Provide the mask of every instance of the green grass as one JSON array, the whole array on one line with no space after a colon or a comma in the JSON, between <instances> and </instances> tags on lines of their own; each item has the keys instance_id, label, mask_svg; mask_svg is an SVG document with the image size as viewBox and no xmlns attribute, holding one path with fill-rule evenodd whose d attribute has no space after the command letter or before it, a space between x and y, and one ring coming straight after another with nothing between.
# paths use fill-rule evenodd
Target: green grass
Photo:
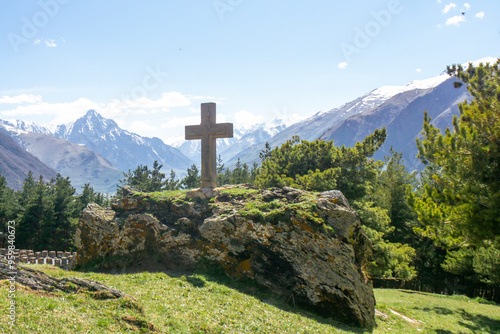
<instances>
[{"instance_id":1,"label":"green grass","mask_svg":"<svg viewBox=\"0 0 500 334\"><path fill-rule=\"evenodd\" d=\"M76 277L92 279L127 293L135 299L102 300L93 298L90 294L40 293L19 287L16 293L17 309L17 323L12 333L145 333L151 332L166 333L364 333L360 329L349 327L329 319L316 316L306 311L289 305L250 285L211 276L198 274L186 275L159 272L153 273L133 273L115 274L68 272L48 266L33 266L57 277ZM500 306L488 305L460 296L445 296L416 293L408 293L398 290L376 289L377 309L389 315L386 319L377 315L378 326L373 333L492 333L500 331ZM6 307L1 307L0 312L0 331L9 332ZM0 291L0 304L6 306L9 300L7 292L7 282L3 281ZM390 308L422 323L412 324L391 313Z\"/></svg>"},{"instance_id":2,"label":"green grass","mask_svg":"<svg viewBox=\"0 0 500 334\"><path fill-rule=\"evenodd\" d=\"M375 289L377 304L376 308L385 313L389 314L389 318L385 319L381 317L377 317L377 321L381 328L391 329L398 333L414 333L418 328L425 332L434 333L500 333L500 306L484 304L479 301L463 296L447 296L410 291L386 289ZM408 328L408 326L400 321L401 318L391 313L389 309L399 312L411 318L423 322L413 328Z\"/></svg>"},{"instance_id":3,"label":"green grass","mask_svg":"<svg viewBox=\"0 0 500 334\"><path fill-rule=\"evenodd\" d=\"M146 197L154 201L158 201L169 198L179 198L184 197L189 190L166 190L168 191L154 192L137 192L132 195L135 197Z\"/></svg>"}]
</instances>

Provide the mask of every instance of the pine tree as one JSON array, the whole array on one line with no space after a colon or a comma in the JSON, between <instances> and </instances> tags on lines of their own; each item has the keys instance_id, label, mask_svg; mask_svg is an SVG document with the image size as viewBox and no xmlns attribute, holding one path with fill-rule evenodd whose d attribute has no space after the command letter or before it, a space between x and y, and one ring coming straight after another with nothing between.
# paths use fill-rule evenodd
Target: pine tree
<instances>
[{"instance_id":1,"label":"pine tree","mask_svg":"<svg viewBox=\"0 0 500 334\"><path fill-rule=\"evenodd\" d=\"M146 164L146 166L140 165L133 171L129 170L127 173L123 173L124 179L120 180L120 184L118 188L117 194L120 195L122 194L121 190L124 185L128 185L133 187L141 191L150 192L160 191L163 189L164 183L165 174L161 172L162 165L161 165L155 160L153 165L153 169L151 171Z\"/></svg>"},{"instance_id":2,"label":"pine tree","mask_svg":"<svg viewBox=\"0 0 500 334\"><path fill-rule=\"evenodd\" d=\"M184 177L182 181L182 185L184 189L188 189L199 188L201 185L201 178L200 173L198 167L194 164L189 168L187 169L187 173L186 177Z\"/></svg>"},{"instance_id":3,"label":"pine tree","mask_svg":"<svg viewBox=\"0 0 500 334\"><path fill-rule=\"evenodd\" d=\"M9 222L7 221L15 220L16 216L16 212L20 209L19 208L17 200L17 197L14 191L7 186L7 182L4 176L0 174L0 231L5 231L4 226Z\"/></svg>"},{"instance_id":4,"label":"pine tree","mask_svg":"<svg viewBox=\"0 0 500 334\"><path fill-rule=\"evenodd\" d=\"M224 164L220 154L217 159L217 165L216 169L217 173L217 183L219 186L227 184L231 181L229 180L227 180L224 173Z\"/></svg>"},{"instance_id":5,"label":"pine tree","mask_svg":"<svg viewBox=\"0 0 500 334\"><path fill-rule=\"evenodd\" d=\"M37 184L30 170L24 181L22 189L20 193L19 200L20 207L21 209L16 220L16 244L17 248L33 249L36 238L37 240L40 227L40 222L41 214L43 211L43 207L41 203L41 199L37 195Z\"/></svg>"},{"instance_id":6,"label":"pine tree","mask_svg":"<svg viewBox=\"0 0 500 334\"><path fill-rule=\"evenodd\" d=\"M381 163L374 161L371 157L385 141L386 131L384 127L382 130L376 130L353 148L335 147L333 141L316 140L312 142L302 141L295 135L280 147L265 153L268 157L263 160L260 168L260 172L256 179L255 183L262 187L281 187L287 185L300 188L319 191L330 190L334 187L342 192L351 201L361 198L365 196L370 183L376 179Z\"/></svg>"},{"instance_id":7,"label":"pine tree","mask_svg":"<svg viewBox=\"0 0 500 334\"><path fill-rule=\"evenodd\" d=\"M163 165L161 165L155 160L153 165L153 169L150 173L150 177L148 177L148 181L145 190L151 192L157 192L162 190L164 184L165 174L161 172L161 167L162 169Z\"/></svg>"},{"instance_id":8,"label":"pine tree","mask_svg":"<svg viewBox=\"0 0 500 334\"><path fill-rule=\"evenodd\" d=\"M443 135L431 122L431 119L425 113L422 139L417 141L420 159L427 165L425 174L423 176L422 197L413 199L421 224L420 232L425 235L448 247L454 247L466 244L476 244L484 241L495 242L500 249L500 177L500 96L500 79L497 64L475 67L471 66L465 70L460 67L449 68L450 72L463 81L474 98L470 103L466 102L459 104L460 116L453 119L453 130L447 129Z\"/></svg>"},{"instance_id":9,"label":"pine tree","mask_svg":"<svg viewBox=\"0 0 500 334\"><path fill-rule=\"evenodd\" d=\"M391 146L389 156L385 158L385 168L378 178L374 191L377 205L386 210L391 223L394 229L387 237L392 242L411 243L415 238L413 228L416 218L416 213L408 202L407 194L413 191L416 186L416 173L410 173L407 171L402 158L402 153L395 152Z\"/></svg>"},{"instance_id":10,"label":"pine tree","mask_svg":"<svg viewBox=\"0 0 500 334\"><path fill-rule=\"evenodd\" d=\"M250 171L250 181L248 182L254 183L259 173L260 172L258 163L256 162L254 162Z\"/></svg>"},{"instance_id":11,"label":"pine tree","mask_svg":"<svg viewBox=\"0 0 500 334\"><path fill-rule=\"evenodd\" d=\"M266 141L264 150L262 150L259 154L259 158L263 161L271 157L272 148L268 142L267 143Z\"/></svg>"},{"instance_id":12,"label":"pine tree","mask_svg":"<svg viewBox=\"0 0 500 334\"><path fill-rule=\"evenodd\" d=\"M166 179L164 183L164 189L167 190L179 190L181 187L181 182L176 176L175 170L171 169L169 178Z\"/></svg>"},{"instance_id":13,"label":"pine tree","mask_svg":"<svg viewBox=\"0 0 500 334\"><path fill-rule=\"evenodd\" d=\"M36 243L39 249L52 249L70 250L74 249L74 238L76 231L76 202L74 196L75 190L71 185L69 178L64 178L59 173L55 179L51 180L50 184L46 185L46 203L44 208L45 212L45 219L40 222L40 236Z\"/></svg>"},{"instance_id":14,"label":"pine tree","mask_svg":"<svg viewBox=\"0 0 500 334\"><path fill-rule=\"evenodd\" d=\"M369 188L366 196L360 200L353 202L353 206L356 210L363 224L363 229L372 241L374 249L370 264L367 269L372 277L389 278L397 278L407 280L414 278L417 274L414 264L418 253L415 247L415 236L412 229L415 214L413 209L409 206L406 193L412 190L416 175L407 172L402 160L402 154L394 151L391 147L389 156L385 158L384 168L379 171L379 175Z\"/></svg>"},{"instance_id":15,"label":"pine tree","mask_svg":"<svg viewBox=\"0 0 500 334\"><path fill-rule=\"evenodd\" d=\"M500 177L500 100L500 77L498 72L500 62L490 65L469 66L466 70L460 66L448 67L448 73L462 80L455 87L465 84L473 100L459 104L460 116L453 119L453 129L448 129L443 133L431 123L431 119L425 113L422 138L417 141L419 157L426 166L421 178L421 186L417 194L410 196L411 201L418 214L418 227L414 229L419 235L431 239L437 247L447 251L446 259L442 262L442 267L449 272L492 282L500 283L496 274L500 266Z\"/></svg>"}]
</instances>

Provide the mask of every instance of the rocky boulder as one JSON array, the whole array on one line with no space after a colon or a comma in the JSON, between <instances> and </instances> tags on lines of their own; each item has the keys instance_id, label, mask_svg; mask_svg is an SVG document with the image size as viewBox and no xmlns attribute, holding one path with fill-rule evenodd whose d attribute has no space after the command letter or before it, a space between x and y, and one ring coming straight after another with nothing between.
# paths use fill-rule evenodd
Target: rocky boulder
<instances>
[{"instance_id":1,"label":"rocky boulder","mask_svg":"<svg viewBox=\"0 0 500 334\"><path fill-rule=\"evenodd\" d=\"M170 192L145 194L128 190L126 197L112 202L111 209L102 208L94 204L87 206L78 225L76 241L78 249L77 265L102 262L110 258L125 258L137 261L153 257L171 269L193 269L201 261L212 263L222 268L228 276L254 280L259 285L321 315L359 326L370 328L375 325L374 314L375 301L371 283L363 269L371 250L371 243L362 230L358 218L340 191L312 193L291 188L261 190L248 185L221 187L219 193L214 199L186 199L184 192Z\"/></svg>"}]
</instances>

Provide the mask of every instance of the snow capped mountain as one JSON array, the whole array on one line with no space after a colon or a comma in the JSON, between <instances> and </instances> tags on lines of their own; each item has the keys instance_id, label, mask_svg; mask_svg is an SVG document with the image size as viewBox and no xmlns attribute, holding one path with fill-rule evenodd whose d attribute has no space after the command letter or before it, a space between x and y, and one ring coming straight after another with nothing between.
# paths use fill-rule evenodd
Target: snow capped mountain
<instances>
[{"instance_id":1,"label":"snow capped mountain","mask_svg":"<svg viewBox=\"0 0 500 334\"><path fill-rule=\"evenodd\" d=\"M470 98L465 87L455 88L453 84L457 78L449 78L437 86L424 89L409 90L394 96L378 106L367 111L357 114L330 128L321 135L319 139L333 140L336 145L352 147L357 142L362 140L376 129L386 127L387 133L387 138L384 144L374 155L374 159L382 159L388 154L391 147L395 150L402 153L407 167L412 170L423 168L416 156L418 152L415 141L422 130L424 112L427 111L434 124L443 130L451 125L453 116L459 114L458 104Z\"/></svg>"},{"instance_id":2,"label":"snow capped mountain","mask_svg":"<svg viewBox=\"0 0 500 334\"><path fill-rule=\"evenodd\" d=\"M3 127L8 126L19 128L17 131L45 134L68 140L73 143L84 146L110 161L112 165L123 171L134 170L139 164L151 166L156 159L166 171L173 169L179 172L185 170L193 163L178 150L165 144L158 138L147 138L120 128L114 120L104 118L94 110L89 110L84 116L71 123L54 126L44 126L17 120L15 125L2 120Z\"/></svg>"},{"instance_id":3,"label":"snow capped mountain","mask_svg":"<svg viewBox=\"0 0 500 334\"><path fill-rule=\"evenodd\" d=\"M117 167L122 170L135 169L139 164L151 166L156 159L161 165L162 163L165 170L173 169L177 171L184 171L192 162L184 156L176 149L165 144L159 138L152 138L142 137L136 134L120 128L114 120L104 118L93 110L89 110L86 115L72 123L60 128L57 135L76 143L81 144L99 153L108 159Z\"/></svg>"},{"instance_id":4,"label":"snow capped mountain","mask_svg":"<svg viewBox=\"0 0 500 334\"><path fill-rule=\"evenodd\" d=\"M115 167L107 160L95 152L82 145L72 143L67 140L53 136L54 135L45 134L47 129L32 123L28 123L20 121L14 122L25 129L16 128L11 122L0 121L0 131L8 135L28 153L37 158L47 166L54 170L54 177L56 172L65 177L69 177L73 185L78 193L86 183L90 183L95 191L106 193L114 193L116 190L116 185L122 176L122 172ZM28 130L39 131L39 133L26 131ZM24 179L18 180L22 184Z\"/></svg>"},{"instance_id":5,"label":"snow capped mountain","mask_svg":"<svg viewBox=\"0 0 500 334\"><path fill-rule=\"evenodd\" d=\"M403 86L382 86L362 96L339 107L323 112L319 112L309 118L291 125L267 141L273 147L279 146L288 140L294 135L298 135L301 139L311 141L320 138L327 140L334 139L336 144L351 146L377 128L388 127L388 138L386 143L390 143L402 150L407 150L408 154L405 158L409 167L414 168L420 168L414 156L416 147L413 139L419 135L422 126L424 110L433 110L432 115L437 125L443 129L451 125L452 116L458 113L458 104L468 97L466 90L455 90L452 83L456 80L444 72L434 77L423 80L415 80ZM259 161L258 153L264 149L264 143L258 143L247 148L237 155L244 162L249 164ZM465 63L464 67L471 63L476 67L480 63L496 63L497 58L487 57L473 62ZM377 154L384 154L384 149ZM392 126L390 130L394 135L389 132L389 125Z\"/></svg>"},{"instance_id":6,"label":"snow capped mountain","mask_svg":"<svg viewBox=\"0 0 500 334\"><path fill-rule=\"evenodd\" d=\"M429 89L437 86L445 81L450 78L445 72L439 75L428 79L420 80L415 80L403 86L382 86L376 89L369 93L365 100L369 100L384 101L389 99L398 94L404 93L404 92L417 89Z\"/></svg>"},{"instance_id":7,"label":"snow capped mountain","mask_svg":"<svg viewBox=\"0 0 500 334\"><path fill-rule=\"evenodd\" d=\"M4 120L0 120L0 127L4 129L12 136L15 135L19 135L27 133L38 133L42 134L51 135L56 132L57 126L45 126L37 124L33 122L28 122L21 120L16 120L13 122L6 121Z\"/></svg>"},{"instance_id":8,"label":"snow capped mountain","mask_svg":"<svg viewBox=\"0 0 500 334\"><path fill-rule=\"evenodd\" d=\"M478 67L480 63L484 64L488 63L490 64L494 64L497 62L498 58L494 57L485 57L474 61L470 61L463 64L462 63L462 67L467 68L471 63L474 67Z\"/></svg>"},{"instance_id":9,"label":"snow capped mountain","mask_svg":"<svg viewBox=\"0 0 500 334\"><path fill-rule=\"evenodd\" d=\"M325 112L319 112L309 118L285 128L270 139L266 139L249 147L243 152L236 154L243 161L249 163L258 162L259 158L259 152L263 150L266 140L273 147L281 145L294 135L298 135L301 139L311 141L317 139L324 132L352 116L359 114L377 107L394 96L405 92L429 89L438 85L450 77L446 74L442 74L426 80L417 80L409 83L403 86L382 86L354 100L344 104L338 107ZM234 158L229 162L234 163Z\"/></svg>"}]
</instances>

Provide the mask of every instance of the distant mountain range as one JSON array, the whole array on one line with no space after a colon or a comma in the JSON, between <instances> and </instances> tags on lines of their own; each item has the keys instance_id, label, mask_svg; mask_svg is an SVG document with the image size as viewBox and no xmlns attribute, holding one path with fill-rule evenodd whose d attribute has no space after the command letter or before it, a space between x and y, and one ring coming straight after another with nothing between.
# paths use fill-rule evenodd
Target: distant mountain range
<instances>
[{"instance_id":1,"label":"distant mountain range","mask_svg":"<svg viewBox=\"0 0 500 334\"><path fill-rule=\"evenodd\" d=\"M401 94L414 95L418 94L417 92L431 88L439 85L450 77L445 74L427 80L415 81L403 86L383 86L341 106L325 112L320 112L307 119L292 125L279 133L267 142L273 147L281 145L295 135L299 136L303 140L313 141L321 137L322 135L351 117L365 113L369 113L381 106L385 102ZM244 161L251 163L259 160L258 153L264 149L264 143L258 143L240 154L240 158ZM366 123L366 127L370 129L371 132L378 127Z\"/></svg>"},{"instance_id":2,"label":"distant mountain range","mask_svg":"<svg viewBox=\"0 0 500 334\"><path fill-rule=\"evenodd\" d=\"M182 176L192 163L200 164L200 140L181 141L176 148L166 144L158 138L147 138L120 128L114 120L104 118L94 110L89 110L84 116L71 123L54 126L43 126L18 120L12 123L0 120L0 172L7 177L10 186L19 189L28 170L33 170L35 175L42 174L49 180L57 172L69 177L77 191L89 181L96 191L113 193L123 171L134 170L139 164L151 166L156 159L163 167L163 171L167 173L172 169ZM217 139L217 151L221 156L226 167L233 167L238 158L250 165L254 162L259 162L259 152L263 150L267 141L273 147L277 147L296 135L302 139L310 141L318 139L333 140L336 145L352 146L378 128L387 127L387 141L373 158L380 159L387 155L390 147L402 153L407 167L411 170L423 168L416 156L417 152L415 141L422 129L424 111L428 111L433 123L443 130L452 124L453 115L458 115L458 104L470 97L465 87L454 88L455 79L443 73L435 77L425 80L417 80L403 86L383 86L341 106L325 112L320 112L307 119L290 125L280 120L234 129L234 139ZM495 63L497 58L485 58L474 62Z\"/></svg>"},{"instance_id":3,"label":"distant mountain range","mask_svg":"<svg viewBox=\"0 0 500 334\"><path fill-rule=\"evenodd\" d=\"M0 120L0 130L12 137L18 144L65 177L70 177L73 186L78 190L86 183L90 182L96 191L107 193L112 193L116 191L116 185L123 175L122 171L134 170L139 164L152 166L155 160L162 164L165 171L172 169L183 173L193 162L178 150L165 144L158 138L151 138L143 137L120 128L115 121L104 118L93 110L89 110L84 116L71 123L49 127L18 120L14 123Z\"/></svg>"},{"instance_id":4,"label":"distant mountain range","mask_svg":"<svg viewBox=\"0 0 500 334\"><path fill-rule=\"evenodd\" d=\"M354 146L356 142L362 140L376 129L386 126L387 130L387 139L382 148L373 156L377 159L382 159L388 152L391 145L396 150L403 153L406 166L411 170L418 170L424 168L416 157L417 151L415 140L420 134L423 124L424 112L428 111L433 123L443 130L452 125L453 115L458 115L458 104L470 97L465 87L456 89L453 84L457 79L443 73L430 79L413 81L403 86L382 86L352 101L326 112L320 112L307 119L292 125L280 132L267 142L273 147L279 146L296 135L305 140L312 141L317 139L334 140L335 145ZM265 142L253 145L234 156L249 164L259 161L259 153L265 148ZM480 63L495 63L497 58L488 57L473 62L475 67Z\"/></svg>"},{"instance_id":5,"label":"distant mountain range","mask_svg":"<svg viewBox=\"0 0 500 334\"><path fill-rule=\"evenodd\" d=\"M135 169L139 164L152 166L155 159L168 170L173 169L178 171L184 170L193 163L178 150L164 143L158 138L152 138L144 137L120 128L114 120L104 118L94 110L89 110L84 116L71 123L48 127L41 126L34 123L27 123L19 120L14 126L22 130L34 133L42 133L64 139L76 144L82 145L99 154L108 160L118 169L124 171Z\"/></svg>"}]
</instances>

